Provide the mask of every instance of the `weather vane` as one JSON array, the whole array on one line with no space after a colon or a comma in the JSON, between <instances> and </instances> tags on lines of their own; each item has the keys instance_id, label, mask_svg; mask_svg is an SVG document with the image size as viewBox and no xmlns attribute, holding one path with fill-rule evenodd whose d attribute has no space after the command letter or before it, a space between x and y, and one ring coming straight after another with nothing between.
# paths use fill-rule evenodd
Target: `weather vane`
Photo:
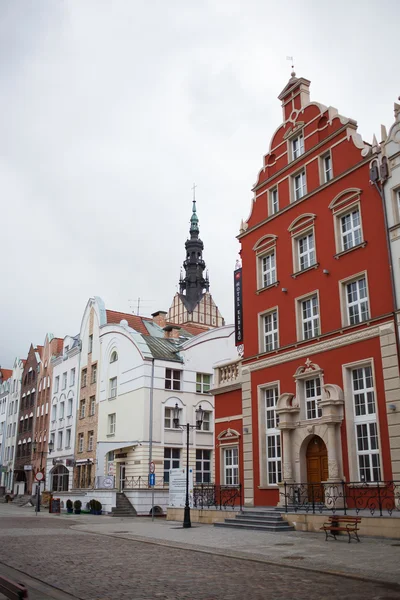
<instances>
[{"instance_id":1,"label":"weather vane","mask_svg":"<svg viewBox=\"0 0 400 600\"><path fill-rule=\"evenodd\" d=\"M287 56L286 59L287 60L291 61L292 64L291 65L292 70L294 71L294 57L292 56Z\"/></svg>"},{"instance_id":2,"label":"weather vane","mask_svg":"<svg viewBox=\"0 0 400 600\"><path fill-rule=\"evenodd\" d=\"M193 182L193 187L191 188L193 192L193 199L194 203L196 201L195 196L195 192L197 185L194 183Z\"/></svg>"}]
</instances>

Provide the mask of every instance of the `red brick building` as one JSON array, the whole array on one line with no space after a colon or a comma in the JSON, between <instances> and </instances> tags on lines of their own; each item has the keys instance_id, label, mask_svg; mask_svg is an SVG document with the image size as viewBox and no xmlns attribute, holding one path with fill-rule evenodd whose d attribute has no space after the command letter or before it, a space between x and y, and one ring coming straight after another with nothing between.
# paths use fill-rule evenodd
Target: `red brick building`
<instances>
[{"instance_id":1,"label":"red brick building","mask_svg":"<svg viewBox=\"0 0 400 600\"><path fill-rule=\"evenodd\" d=\"M379 196L369 183L369 170L374 151L358 135L356 122L338 114L336 109L310 101L309 81L293 75L279 97L283 110L283 122L273 135L255 185L251 214L240 230L243 289L243 330L244 354L241 362L216 369L216 481L223 483L243 483L245 505L268 506L278 504L281 483L329 483L391 480L393 476L387 417L392 401L399 398L400 388L397 346L393 314L393 300L383 210Z\"/></svg>"}]
</instances>

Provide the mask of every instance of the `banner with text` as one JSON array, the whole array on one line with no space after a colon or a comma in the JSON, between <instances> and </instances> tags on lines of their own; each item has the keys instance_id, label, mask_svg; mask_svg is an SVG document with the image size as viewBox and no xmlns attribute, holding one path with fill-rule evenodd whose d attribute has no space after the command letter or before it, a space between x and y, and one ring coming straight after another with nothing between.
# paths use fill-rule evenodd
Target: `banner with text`
<instances>
[{"instance_id":1,"label":"banner with text","mask_svg":"<svg viewBox=\"0 0 400 600\"><path fill-rule=\"evenodd\" d=\"M186 500L186 469L169 469L169 501L168 505L172 507L184 507ZM189 503L190 507L193 507L193 469L189 467Z\"/></svg>"},{"instance_id":2,"label":"banner with text","mask_svg":"<svg viewBox=\"0 0 400 600\"><path fill-rule=\"evenodd\" d=\"M242 302L242 268L234 270L234 290L235 298L234 296L235 316L235 342L237 346L243 344L243 325Z\"/></svg>"}]
</instances>

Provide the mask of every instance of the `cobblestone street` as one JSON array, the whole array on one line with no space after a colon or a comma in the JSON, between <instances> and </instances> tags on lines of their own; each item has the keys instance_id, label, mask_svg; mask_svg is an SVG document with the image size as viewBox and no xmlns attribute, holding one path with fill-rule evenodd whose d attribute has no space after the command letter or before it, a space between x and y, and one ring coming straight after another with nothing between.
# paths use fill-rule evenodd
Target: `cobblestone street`
<instances>
[{"instance_id":1,"label":"cobblestone street","mask_svg":"<svg viewBox=\"0 0 400 600\"><path fill-rule=\"evenodd\" d=\"M74 520L30 516L18 517L13 510L9 516L3 512L0 518L0 538L1 550L0 567L7 565L83 600L142 600L159 599L164 600L187 599L200 600L223 599L285 599L294 597L298 600L328 599L377 600L389 600L400 599L400 587L393 584L381 584L276 565L268 565L249 560L230 558L124 539L82 532L70 528L78 522ZM57 598L57 591L45 597ZM352 556L357 560L357 546ZM40 594L32 595L32 599L41 598ZM125 525L121 522L121 532Z\"/></svg>"}]
</instances>

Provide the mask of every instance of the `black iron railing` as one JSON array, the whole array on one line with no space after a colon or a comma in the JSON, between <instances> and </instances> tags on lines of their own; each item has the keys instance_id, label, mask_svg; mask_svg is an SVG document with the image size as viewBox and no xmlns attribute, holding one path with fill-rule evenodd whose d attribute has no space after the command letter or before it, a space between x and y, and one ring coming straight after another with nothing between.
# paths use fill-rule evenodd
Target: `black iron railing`
<instances>
[{"instance_id":1,"label":"black iron railing","mask_svg":"<svg viewBox=\"0 0 400 600\"><path fill-rule=\"evenodd\" d=\"M325 512L342 512L346 515L348 511L355 511L358 515L359 511L369 511L371 515L384 516L400 515L400 481L354 482L341 481L336 483L284 483L283 488L280 493L281 503L285 508L285 512L308 512L313 514Z\"/></svg>"},{"instance_id":2,"label":"black iron railing","mask_svg":"<svg viewBox=\"0 0 400 600\"><path fill-rule=\"evenodd\" d=\"M132 476L130 477L126 477L123 483L123 489L147 489L150 487L148 477L144 477L138 476L136 477ZM168 484L164 483L160 478L156 478L155 486L151 486L157 489L161 488L168 487Z\"/></svg>"},{"instance_id":3,"label":"black iron railing","mask_svg":"<svg viewBox=\"0 0 400 600\"><path fill-rule=\"evenodd\" d=\"M230 485L222 485L203 483L205 484L195 484L193 491L193 504L194 508L204 509L213 507L221 510L229 507L233 509L236 507L242 508L242 488L241 484L229 486Z\"/></svg>"}]
</instances>

